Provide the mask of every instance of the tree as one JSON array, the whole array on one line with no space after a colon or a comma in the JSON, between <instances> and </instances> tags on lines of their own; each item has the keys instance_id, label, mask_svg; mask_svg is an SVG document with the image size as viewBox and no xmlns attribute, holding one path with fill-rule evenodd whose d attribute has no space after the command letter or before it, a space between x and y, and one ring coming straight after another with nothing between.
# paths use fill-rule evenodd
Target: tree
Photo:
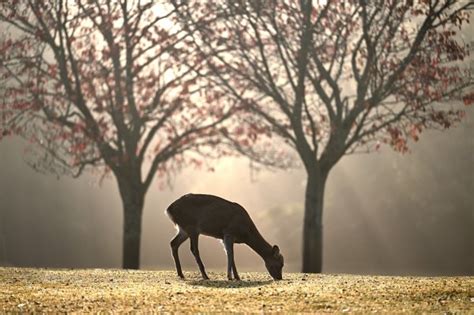
<instances>
[{"instance_id":1,"label":"tree","mask_svg":"<svg viewBox=\"0 0 474 315\"><path fill-rule=\"evenodd\" d=\"M200 164L204 157L219 154L206 148L219 142L217 126L232 114L232 104L223 102L210 107L199 101L204 88L189 66L199 70L200 61L189 47L186 33L172 25L177 10L166 2L146 1L51 0L47 1L8 1L0 3L0 21L7 32L2 32L0 43L1 117L0 136L17 135L26 138L31 144L30 164L39 171L50 171L63 175L79 176L85 170L95 170L103 174L112 173L117 182L123 206L123 268L139 269L141 225L145 196L155 176L165 179L187 163Z\"/></svg>"},{"instance_id":2,"label":"tree","mask_svg":"<svg viewBox=\"0 0 474 315\"><path fill-rule=\"evenodd\" d=\"M304 209L303 244L303 272L322 272L322 232L324 189L330 171L344 155L377 150L384 143L401 152L407 152L409 139L417 141L420 133L427 128L446 129L463 117L464 113L456 104L471 104L474 100L472 71L462 62L468 55L468 47L458 35L468 22L470 9L474 7L473 2L448 0L374 1L357 0L347 1L224 1L192 2L180 9L180 16L184 26L193 36L195 44L207 62L205 75L232 99L238 101L248 113L240 116L244 124L228 133L239 151L264 164L269 160L266 154L269 142L275 144L274 135L285 142L290 151L298 155L307 173Z\"/></svg>"}]
</instances>

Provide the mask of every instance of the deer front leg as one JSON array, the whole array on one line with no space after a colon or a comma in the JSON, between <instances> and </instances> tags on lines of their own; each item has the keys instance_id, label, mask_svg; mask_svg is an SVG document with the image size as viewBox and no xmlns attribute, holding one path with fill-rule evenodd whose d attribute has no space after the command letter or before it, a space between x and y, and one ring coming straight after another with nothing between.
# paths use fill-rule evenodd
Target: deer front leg
<instances>
[{"instance_id":1,"label":"deer front leg","mask_svg":"<svg viewBox=\"0 0 474 315\"><path fill-rule=\"evenodd\" d=\"M225 249L226 249L228 265L227 268L227 274L228 280L232 280L232 270L233 272L234 278L237 280L241 280L237 272L234 259L233 247L234 241L232 236L230 235L224 235L224 240L223 238Z\"/></svg>"},{"instance_id":2,"label":"deer front leg","mask_svg":"<svg viewBox=\"0 0 474 315\"><path fill-rule=\"evenodd\" d=\"M172 250L172 254L174 259L175 264L178 275L180 278L184 279L184 275L183 275L179 258L178 251L179 247L183 242L187 240L188 236L185 232L180 229L175 237L171 240L170 245Z\"/></svg>"},{"instance_id":3,"label":"deer front leg","mask_svg":"<svg viewBox=\"0 0 474 315\"><path fill-rule=\"evenodd\" d=\"M209 278L206 273L205 270L204 266L201 260L198 247L198 242L199 234L195 233L195 234L190 235L191 249L192 252L195 257L197 263L199 267L202 277L204 280L208 280Z\"/></svg>"}]
</instances>

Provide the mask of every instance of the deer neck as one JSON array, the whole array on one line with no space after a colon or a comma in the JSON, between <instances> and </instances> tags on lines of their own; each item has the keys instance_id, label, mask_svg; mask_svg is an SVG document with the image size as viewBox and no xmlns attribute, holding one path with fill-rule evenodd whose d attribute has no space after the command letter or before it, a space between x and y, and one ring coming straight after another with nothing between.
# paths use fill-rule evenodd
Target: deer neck
<instances>
[{"instance_id":1,"label":"deer neck","mask_svg":"<svg viewBox=\"0 0 474 315\"><path fill-rule=\"evenodd\" d=\"M251 248L264 259L270 255L271 255L272 251L272 247L261 235L258 231L255 231L246 243Z\"/></svg>"}]
</instances>

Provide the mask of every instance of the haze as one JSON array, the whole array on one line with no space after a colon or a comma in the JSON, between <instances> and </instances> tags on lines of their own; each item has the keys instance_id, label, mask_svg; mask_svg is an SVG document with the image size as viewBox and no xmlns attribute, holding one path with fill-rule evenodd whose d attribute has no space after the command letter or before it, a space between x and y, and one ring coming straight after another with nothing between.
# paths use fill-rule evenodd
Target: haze
<instances>
[{"instance_id":1,"label":"haze","mask_svg":"<svg viewBox=\"0 0 474 315\"><path fill-rule=\"evenodd\" d=\"M462 124L445 132L431 131L423 133L419 142L410 144L411 153L402 155L385 146L377 153L344 157L330 174L325 196L323 273L387 274L400 275L474 275L474 110L466 106L467 115ZM24 160L26 143L18 138L7 138L0 141L0 266L16 266L82 268L121 268L122 206L115 182L112 178L106 178L100 186L98 175L86 174L78 179L40 174L28 167ZM190 192L215 194L239 203L246 208L268 242L279 245L285 257L285 272L299 272L301 267L301 246L305 176L302 169L273 172L265 170L253 174L249 169L249 162L244 158L226 158L216 162L214 172L186 168L171 181L172 187L161 188L157 180L147 194L144 212L141 252L141 269L175 269L168 244L176 231L164 211L169 204L182 195ZM226 265L223 247L216 239L202 237L200 243L201 256L207 269L224 271ZM236 247L236 264L241 271L264 271L265 267L259 257L243 244ZM186 242L180 250L184 269L199 272ZM466 40L473 43L473 24L466 29Z\"/></svg>"},{"instance_id":2,"label":"haze","mask_svg":"<svg viewBox=\"0 0 474 315\"><path fill-rule=\"evenodd\" d=\"M412 145L410 154L400 155L385 147L378 153L345 157L330 175L324 217L324 273L402 274L433 275L474 274L474 168L474 113L467 107L468 114L463 124L445 132L432 131L424 134L419 143ZM24 163L24 142L15 138L9 138L0 143L0 264L17 266L93 268L120 268L122 211L117 187L110 177L99 186L99 176L88 174L79 179L62 178L36 173ZM142 269L173 269L173 263L169 248L169 241L175 233L174 227L164 213L167 206L178 197L189 192L212 193L240 203L247 209L267 240L280 246L285 256L285 272L300 270L303 198L305 177L302 170L251 173L246 159L227 158L218 162L214 172L187 168L172 181L172 188L160 189L157 180L147 196L143 220L142 257ZM220 241L202 236L201 255L208 269L225 269L225 255ZM236 248L236 261L241 270L265 270L261 259L243 244ZM180 250L185 270L197 270L187 242Z\"/></svg>"}]
</instances>

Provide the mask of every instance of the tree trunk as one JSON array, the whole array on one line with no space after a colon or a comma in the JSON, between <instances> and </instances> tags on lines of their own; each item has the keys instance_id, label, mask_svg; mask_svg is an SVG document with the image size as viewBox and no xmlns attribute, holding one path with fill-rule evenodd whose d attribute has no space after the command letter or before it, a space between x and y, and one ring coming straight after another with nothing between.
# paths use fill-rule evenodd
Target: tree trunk
<instances>
[{"instance_id":1,"label":"tree trunk","mask_svg":"<svg viewBox=\"0 0 474 315\"><path fill-rule=\"evenodd\" d=\"M124 207L123 240L122 265L123 269L139 269L140 263L140 254L141 232L142 211L142 207L136 206L131 206L129 207Z\"/></svg>"},{"instance_id":2,"label":"tree trunk","mask_svg":"<svg viewBox=\"0 0 474 315\"><path fill-rule=\"evenodd\" d=\"M136 181L119 178L119 185L123 206L124 219L123 222L123 236L122 267L125 269L139 269L140 263L140 248L141 238L142 216L144 204L144 193L140 185L135 185Z\"/></svg>"},{"instance_id":3,"label":"tree trunk","mask_svg":"<svg viewBox=\"0 0 474 315\"><path fill-rule=\"evenodd\" d=\"M303 230L303 263L302 272L309 273L321 273L322 269L323 234L322 216L323 212L323 204L325 185L328 173L327 171L322 171L316 167L312 170L308 171L307 186L306 185L305 200L304 225Z\"/></svg>"}]
</instances>

